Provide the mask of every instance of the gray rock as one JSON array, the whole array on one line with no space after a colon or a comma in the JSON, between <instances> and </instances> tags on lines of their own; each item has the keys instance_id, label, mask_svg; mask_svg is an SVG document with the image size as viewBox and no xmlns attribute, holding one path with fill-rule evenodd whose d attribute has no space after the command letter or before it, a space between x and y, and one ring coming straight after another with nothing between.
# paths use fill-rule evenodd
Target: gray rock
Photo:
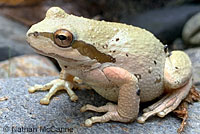
<instances>
[{"instance_id":1,"label":"gray rock","mask_svg":"<svg viewBox=\"0 0 200 134\"><path fill-rule=\"evenodd\" d=\"M200 12L196 14L195 14L185 25L183 29L182 36L185 43L190 46L200 46Z\"/></svg>"},{"instance_id":2,"label":"gray rock","mask_svg":"<svg viewBox=\"0 0 200 134\"><path fill-rule=\"evenodd\" d=\"M140 14L135 16L135 15L128 14L130 15L124 15L121 20L121 22L125 22L125 23L144 28L150 31L155 34L155 36L159 38L163 43L170 43L176 39L176 38L181 37L182 29L187 20L193 15L199 11L200 11L200 5L184 5L182 6L167 7L165 8L157 9Z\"/></svg>"},{"instance_id":3,"label":"gray rock","mask_svg":"<svg viewBox=\"0 0 200 134\"><path fill-rule=\"evenodd\" d=\"M47 58L43 56L35 55L24 55L22 56L17 56L8 60L7 60L0 62L0 78L18 77L39 76L57 76L59 75L58 71L55 67L53 63Z\"/></svg>"},{"instance_id":4,"label":"gray rock","mask_svg":"<svg viewBox=\"0 0 200 134\"><path fill-rule=\"evenodd\" d=\"M8 97L8 100L4 101L0 101L0 131L6 134L15 133L23 129L27 132L27 128L35 133L43 133L40 131L46 132L49 130L54 130L57 128L64 128L67 132L96 134L101 133L122 133L126 134L130 133L151 134L175 134L181 122L179 119L172 114L167 115L166 117L162 119L157 117L153 117L148 120L145 124L140 124L136 122L130 123L128 124L115 122L103 123L98 123L88 128L83 126L84 121L88 118L95 115L103 115L100 113L88 112L82 113L79 111L82 106L87 103L99 106L106 104L107 101L93 91L91 90L79 90L75 91L79 97L79 101L75 103L70 101L68 95L62 91L55 95L48 106L42 105L39 104L39 100L48 92L37 92L33 94L29 94L27 88L35 84L44 84L56 78L54 77L48 77L44 78L38 77L33 77L29 78L18 78L6 79L0 80L0 97ZM194 105L190 105L189 112L189 117L188 124L185 129L185 134L196 134L200 133L200 126L199 128L200 120L199 115L200 103L195 103ZM49 132L50 134L54 134L56 132ZM46 129L51 128L53 129ZM65 130L61 131L64 132Z\"/></svg>"},{"instance_id":5,"label":"gray rock","mask_svg":"<svg viewBox=\"0 0 200 134\"><path fill-rule=\"evenodd\" d=\"M189 56L192 62L193 69L193 73L194 81L195 85L199 87L200 89L200 47L196 48L192 48L185 51Z\"/></svg>"},{"instance_id":6,"label":"gray rock","mask_svg":"<svg viewBox=\"0 0 200 134\"><path fill-rule=\"evenodd\" d=\"M171 49L174 50L184 50L186 48L181 38L178 38L174 40L171 46Z\"/></svg>"},{"instance_id":7,"label":"gray rock","mask_svg":"<svg viewBox=\"0 0 200 134\"><path fill-rule=\"evenodd\" d=\"M33 51L27 43L25 39L26 39L26 33L28 29L28 28L18 23L8 19L2 16L0 16L0 61L5 60L11 57L17 56L25 54L31 54L35 53Z\"/></svg>"}]
</instances>

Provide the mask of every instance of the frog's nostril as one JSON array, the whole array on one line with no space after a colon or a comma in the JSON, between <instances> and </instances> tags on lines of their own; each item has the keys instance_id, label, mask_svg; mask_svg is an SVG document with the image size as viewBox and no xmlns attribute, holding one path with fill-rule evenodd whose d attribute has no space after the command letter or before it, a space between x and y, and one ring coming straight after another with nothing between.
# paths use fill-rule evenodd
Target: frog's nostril
<instances>
[{"instance_id":1,"label":"frog's nostril","mask_svg":"<svg viewBox=\"0 0 200 134\"><path fill-rule=\"evenodd\" d=\"M32 36L32 35L36 37L39 36L39 32L35 32L33 33L29 33L28 36Z\"/></svg>"},{"instance_id":2,"label":"frog's nostril","mask_svg":"<svg viewBox=\"0 0 200 134\"><path fill-rule=\"evenodd\" d=\"M30 37L32 33L29 33L28 36Z\"/></svg>"},{"instance_id":3,"label":"frog's nostril","mask_svg":"<svg viewBox=\"0 0 200 134\"><path fill-rule=\"evenodd\" d=\"M39 36L39 32L35 32L32 34L36 37Z\"/></svg>"}]
</instances>

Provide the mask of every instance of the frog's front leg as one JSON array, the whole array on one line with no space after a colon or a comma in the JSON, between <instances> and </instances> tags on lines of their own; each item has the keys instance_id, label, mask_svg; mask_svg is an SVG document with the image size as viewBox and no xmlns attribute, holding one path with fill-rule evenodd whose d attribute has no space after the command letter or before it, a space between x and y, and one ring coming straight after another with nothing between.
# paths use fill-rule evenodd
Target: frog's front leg
<instances>
[{"instance_id":1,"label":"frog's front leg","mask_svg":"<svg viewBox=\"0 0 200 134\"><path fill-rule=\"evenodd\" d=\"M46 105L50 103L50 99L57 91L62 90L66 90L69 96L71 101L75 101L78 100L78 96L76 95L72 89L74 87L73 82L74 77L76 81L77 80L81 81L79 79L66 73L65 70L62 70L60 74L60 78L52 81L51 82L44 85L36 85L32 87L31 87L27 90L31 93L35 92L36 91L44 91L49 90L48 94L44 95L46 96L40 100L41 105L42 104L46 104Z\"/></svg>"},{"instance_id":2,"label":"frog's front leg","mask_svg":"<svg viewBox=\"0 0 200 134\"><path fill-rule=\"evenodd\" d=\"M118 67L107 67L102 70L104 76L105 75L109 82L119 87L119 89L118 104L116 105L111 103L107 103L105 106L97 107L91 105L87 105L82 107L81 110L83 112L90 110L98 112L108 112L102 116L93 117L89 119L86 120L85 123L86 126L90 126L94 123L99 122L107 122L111 120L113 121L126 122L130 122L134 120L137 117L139 109L139 102L140 102L138 82L137 78L134 75L123 69Z\"/></svg>"},{"instance_id":3,"label":"frog's front leg","mask_svg":"<svg viewBox=\"0 0 200 134\"><path fill-rule=\"evenodd\" d=\"M164 87L167 94L160 100L154 104L143 110L145 112L142 116L138 118L138 122L140 123L144 123L149 117L156 114L160 117L164 117L166 115L170 112L177 108L181 101L186 97L190 90L192 86L192 69L191 62L189 58L184 52L180 51L173 51L171 56L166 59L164 74Z\"/></svg>"}]
</instances>

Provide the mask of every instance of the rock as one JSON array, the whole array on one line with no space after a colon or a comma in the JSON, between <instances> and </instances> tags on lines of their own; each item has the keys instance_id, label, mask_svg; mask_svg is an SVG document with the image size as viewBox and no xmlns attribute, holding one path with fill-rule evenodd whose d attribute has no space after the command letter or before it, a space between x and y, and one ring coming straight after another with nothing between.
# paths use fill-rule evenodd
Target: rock
<instances>
[{"instance_id":1,"label":"rock","mask_svg":"<svg viewBox=\"0 0 200 134\"><path fill-rule=\"evenodd\" d=\"M122 22L136 26L147 29L148 30L155 34L155 36L159 38L164 44L167 43L169 44L177 38L182 36L181 35L182 29L187 20L193 15L199 11L200 11L200 5L181 5L183 6L178 6L162 8L153 10L152 11L148 11L142 14L134 15L129 14L129 15L126 14L122 17L121 22Z\"/></svg>"},{"instance_id":2,"label":"rock","mask_svg":"<svg viewBox=\"0 0 200 134\"><path fill-rule=\"evenodd\" d=\"M0 16L0 61L5 60L11 57L27 54L32 54L34 53L33 50L28 44L25 39L26 39L26 33L28 29L28 28L20 24L8 19L4 17Z\"/></svg>"},{"instance_id":3,"label":"rock","mask_svg":"<svg viewBox=\"0 0 200 134\"><path fill-rule=\"evenodd\" d=\"M19 77L36 76L58 76L59 74L57 70L53 64L50 60L42 56L36 55L25 55L21 56L15 57L5 61L1 62L0 63L0 78L15 77Z\"/></svg>"},{"instance_id":4,"label":"rock","mask_svg":"<svg viewBox=\"0 0 200 134\"><path fill-rule=\"evenodd\" d=\"M184 50L186 48L181 38L178 38L174 40L171 46L170 46L172 50Z\"/></svg>"},{"instance_id":5,"label":"rock","mask_svg":"<svg viewBox=\"0 0 200 134\"><path fill-rule=\"evenodd\" d=\"M89 112L81 113L80 108L85 104L92 104L98 106L104 105L107 101L100 96L92 90L77 90L75 91L79 98L79 100L75 103L71 102L66 92L61 91L56 95L52 98L51 102L48 106L39 104L39 100L48 92L37 92L33 94L28 93L28 87L37 84L44 84L56 78L54 77L48 77L44 78L38 77L33 77L29 78L22 78L0 79L0 98L5 97L9 100L0 101L0 131L6 134L15 133L24 130L24 132L31 131L31 129L33 133L45 132L50 134L54 134L56 132L49 132L55 130L61 129L64 134L65 131L73 133L86 133L90 134L97 133L137 133L144 134L148 133L153 134L175 134L181 122L178 118L173 115L172 113L163 118L153 117L147 120L146 124L140 124L136 122L130 123L129 124L116 122L98 123L88 128L83 126L84 121L92 116L102 115L102 113ZM200 103L196 103L189 106L189 116L188 123L185 129L185 134L198 134L200 131L199 123L200 123L199 115Z\"/></svg>"},{"instance_id":6,"label":"rock","mask_svg":"<svg viewBox=\"0 0 200 134\"><path fill-rule=\"evenodd\" d=\"M200 47L200 12L196 14L192 17L191 18L185 25L183 29L182 36L185 43L186 44L189 46L187 47L192 46L197 46L199 45Z\"/></svg>"},{"instance_id":7,"label":"rock","mask_svg":"<svg viewBox=\"0 0 200 134\"><path fill-rule=\"evenodd\" d=\"M20 6L24 5L29 6L41 3L43 1L45 0L28 0L30 1L18 0L13 1L11 0L12 1L2 0L0 2L0 6Z\"/></svg>"},{"instance_id":8,"label":"rock","mask_svg":"<svg viewBox=\"0 0 200 134\"><path fill-rule=\"evenodd\" d=\"M194 81L195 85L199 86L197 87L200 88L200 57L199 59L200 55L200 47L197 48L192 48L185 51L189 56L192 62L193 69L193 73Z\"/></svg>"}]
</instances>

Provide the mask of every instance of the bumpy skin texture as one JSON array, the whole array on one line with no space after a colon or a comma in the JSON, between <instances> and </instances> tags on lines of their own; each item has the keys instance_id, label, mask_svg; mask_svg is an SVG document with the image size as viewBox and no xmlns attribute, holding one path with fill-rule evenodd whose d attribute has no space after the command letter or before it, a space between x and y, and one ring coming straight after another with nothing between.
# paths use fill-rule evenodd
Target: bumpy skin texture
<instances>
[{"instance_id":1,"label":"bumpy skin texture","mask_svg":"<svg viewBox=\"0 0 200 134\"><path fill-rule=\"evenodd\" d=\"M190 88L189 84L191 80L191 63L187 55L182 52L173 52L170 57L169 54L164 48L163 44L149 32L143 29L124 24L101 21L97 21L66 14L61 8L53 7L47 11L46 18L42 21L32 26L27 33L27 40L34 49L39 53L55 58L59 63L62 69L60 80L60 86L55 86L55 83L51 83L48 88L41 86L33 87L28 91L33 92L37 90L46 90L53 87L55 88L50 90L50 92L54 93L62 88L66 89L72 101L76 101L78 98L76 95L74 100L73 97L76 94L71 90L76 84L73 80L74 77L81 79L81 83L88 87L92 88L102 96L111 101L118 102L118 105L111 104L104 106L98 108L90 105L83 107L81 111L93 110L99 112L108 112L101 117L96 117L86 120L86 125L89 126L96 122L106 122L110 120L125 122L129 122L135 119L137 116L139 108L139 101L143 102L150 101L163 94L166 89L169 91L169 95L159 105L161 104L163 109L156 110L157 112L162 112L168 107L164 104L171 100L175 101L178 100L178 104L170 107L176 108L179 103L187 94L189 90L181 90L186 88ZM74 37L70 47L64 48L57 46L53 37L54 33L60 29L64 29L70 31ZM143 123L148 117L144 115L142 116L139 122ZM175 94L173 89L178 89L183 93L180 97L177 92ZM48 94L46 104L48 104L50 97L54 94ZM172 99L172 95L176 96L177 99ZM179 79L178 83L174 80L178 78ZM155 109L150 108L150 111Z\"/></svg>"},{"instance_id":2,"label":"bumpy skin texture","mask_svg":"<svg viewBox=\"0 0 200 134\"><path fill-rule=\"evenodd\" d=\"M94 45L96 49L103 53L110 55L116 58L115 66L121 67L127 70L133 74L138 74L142 77L139 82L139 86L141 87L141 101L149 101L153 99L162 94L163 90L163 75L165 58L164 47L161 42L157 39L149 32L143 29L123 24L118 23L102 22L74 16L67 14L61 10L56 11L57 9L53 10L49 10L45 19L41 22L32 26L28 33L36 32L49 32L53 33L58 29L66 29L70 31L74 36L76 40L80 40L85 42L88 44ZM95 64L96 61L83 56L78 53L77 50L72 50L58 49L50 40L43 37L37 37L41 40L35 39L29 39L32 46L43 51L45 50L46 55L54 57L54 52L64 57L64 61L59 59L62 65L71 66L65 62L68 58L76 60L71 67L81 64L79 61L86 60L90 60L89 63L82 63L87 65ZM70 74L81 77L84 81L84 77L76 74L71 71L67 70ZM158 79L162 80L158 83L154 82ZM77 71L76 67L74 70ZM115 40L120 39L117 41Z\"/></svg>"}]
</instances>

